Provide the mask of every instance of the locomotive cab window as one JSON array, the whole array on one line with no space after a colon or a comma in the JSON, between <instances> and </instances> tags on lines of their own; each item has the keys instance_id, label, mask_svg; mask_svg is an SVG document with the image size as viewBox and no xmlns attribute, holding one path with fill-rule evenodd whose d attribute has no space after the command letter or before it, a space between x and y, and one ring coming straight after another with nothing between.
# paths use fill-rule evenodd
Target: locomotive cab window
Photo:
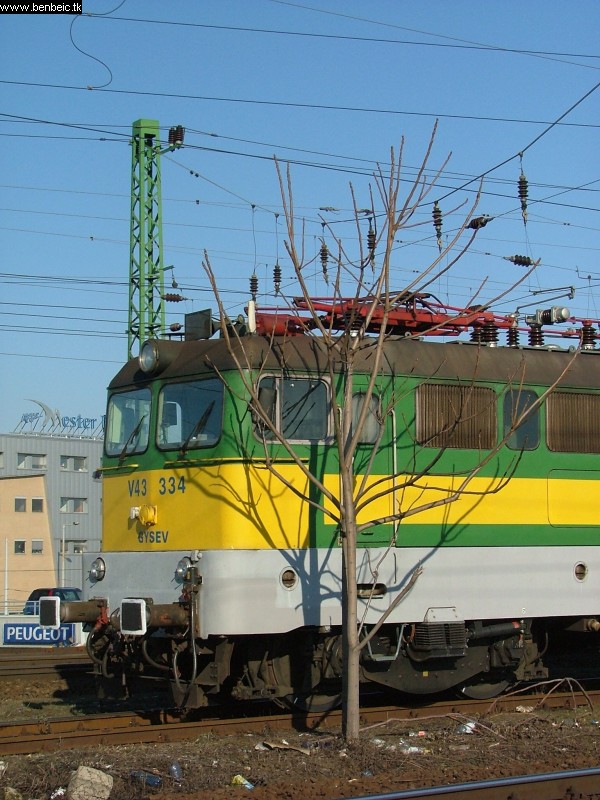
<instances>
[{"instance_id":1,"label":"locomotive cab window","mask_svg":"<svg viewBox=\"0 0 600 800\"><path fill-rule=\"evenodd\" d=\"M138 389L115 394L110 397L108 406L105 439L105 451L108 456L121 456L145 451L148 444L151 397L150 389Z\"/></svg>"},{"instance_id":2,"label":"locomotive cab window","mask_svg":"<svg viewBox=\"0 0 600 800\"><path fill-rule=\"evenodd\" d=\"M422 446L474 449L491 449L497 444L497 402L495 392L489 388L471 385L431 384L425 383L418 386L416 390L416 439Z\"/></svg>"},{"instance_id":3,"label":"locomotive cab window","mask_svg":"<svg viewBox=\"0 0 600 800\"><path fill-rule=\"evenodd\" d=\"M184 448L185 450L212 446L216 444L220 437L222 429L223 385L219 379L212 378L205 380L170 384L165 386L159 396L157 437L159 447L163 449Z\"/></svg>"},{"instance_id":4,"label":"locomotive cab window","mask_svg":"<svg viewBox=\"0 0 600 800\"><path fill-rule=\"evenodd\" d=\"M510 449L519 450L533 450L538 447L540 439L540 426L539 407L530 411L538 398L534 392L527 390L510 390L505 394L503 404L504 419L503 436L508 436L506 444Z\"/></svg>"},{"instance_id":5,"label":"locomotive cab window","mask_svg":"<svg viewBox=\"0 0 600 800\"><path fill-rule=\"evenodd\" d=\"M328 421L329 415L329 403L327 385L324 381L306 378L289 378L269 377L261 380L258 389L261 406L276 427L286 439L297 441L318 441L327 438L329 431ZM256 427L257 434L269 440L274 438L271 432L257 420Z\"/></svg>"}]
</instances>

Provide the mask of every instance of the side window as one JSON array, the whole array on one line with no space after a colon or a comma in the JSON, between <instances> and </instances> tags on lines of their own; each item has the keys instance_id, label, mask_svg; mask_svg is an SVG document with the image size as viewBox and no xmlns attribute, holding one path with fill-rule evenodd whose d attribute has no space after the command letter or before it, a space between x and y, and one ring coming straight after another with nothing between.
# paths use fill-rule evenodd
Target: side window
<instances>
[{"instance_id":1,"label":"side window","mask_svg":"<svg viewBox=\"0 0 600 800\"><path fill-rule=\"evenodd\" d=\"M271 377L261 380L258 391L261 404L278 429L286 439L296 441L318 441L327 438L329 431L329 404L327 384L322 380L306 378L275 378ZM272 434L257 423L256 427L258 434L268 439L273 439Z\"/></svg>"},{"instance_id":2,"label":"side window","mask_svg":"<svg viewBox=\"0 0 600 800\"><path fill-rule=\"evenodd\" d=\"M424 446L441 448L490 449L497 444L497 400L495 392L491 389L470 384L460 385L423 383L416 388L416 429L417 441Z\"/></svg>"},{"instance_id":3,"label":"side window","mask_svg":"<svg viewBox=\"0 0 600 800\"><path fill-rule=\"evenodd\" d=\"M362 430L360 434L359 442L365 444L374 444L377 440L381 431L382 423L380 405L380 398L376 395L372 395L370 399L369 406ZM360 392L353 395L352 400L352 431L354 432L365 403L366 397L365 393Z\"/></svg>"},{"instance_id":4,"label":"side window","mask_svg":"<svg viewBox=\"0 0 600 800\"><path fill-rule=\"evenodd\" d=\"M510 449L519 450L533 450L538 447L540 439L540 426L539 407L530 413L526 413L537 400L537 396L534 392L527 390L510 390L505 394L503 404L503 430L504 436L508 436L507 445ZM517 421L523 417L523 421L517 425Z\"/></svg>"}]
</instances>

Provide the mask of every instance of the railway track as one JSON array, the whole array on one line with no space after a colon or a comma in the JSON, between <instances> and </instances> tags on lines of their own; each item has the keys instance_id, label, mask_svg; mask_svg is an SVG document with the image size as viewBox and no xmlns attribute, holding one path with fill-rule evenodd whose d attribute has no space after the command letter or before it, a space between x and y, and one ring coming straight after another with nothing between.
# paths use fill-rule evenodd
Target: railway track
<instances>
[{"instance_id":1,"label":"railway track","mask_svg":"<svg viewBox=\"0 0 600 800\"><path fill-rule=\"evenodd\" d=\"M534 775L436 787L421 790L417 789L383 794L357 796L351 800L429 800L433 798L450 798L454 800L574 800L578 798L585 800L600 800L600 768Z\"/></svg>"},{"instance_id":2,"label":"railway track","mask_svg":"<svg viewBox=\"0 0 600 800\"><path fill-rule=\"evenodd\" d=\"M141 743L166 743L192 739L210 732L223 735L241 732L263 733L265 729L278 730L303 729L309 731L324 727L338 730L341 723L341 711L295 714L288 713L280 714L270 713L270 706L264 706L259 716L245 716L233 718L204 714L197 719L183 721L176 714L163 710L88 715L76 718L60 718L31 722L14 722L0 723L0 756L37 753L101 745L119 745ZM546 708L559 708L568 709L600 703L600 690L591 693L558 692L542 697L538 694L509 696L488 700L445 700L418 707L377 706L361 708L361 725L363 729L397 720L423 720L447 716L462 721L470 715L484 716L488 713L514 710L517 706L542 704Z\"/></svg>"},{"instance_id":3,"label":"railway track","mask_svg":"<svg viewBox=\"0 0 600 800\"><path fill-rule=\"evenodd\" d=\"M69 673L91 671L92 665L84 647L52 648L17 648L1 647L0 652L0 678L25 678L29 676L44 678L63 676Z\"/></svg>"},{"instance_id":4,"label":"railway track","mask_svg":"<svg viewBox=\"0 0 600 800\"><path fill-rule=\"evenodd\" d=\"M111 747L136 744L170 745L180 743L173 752L181 752L187 739L194 748L196 740L210 741L214 737L222 737L226 741L235 734L253 734L260 740L283 741L286 735L292 742L291 731L305 730L314 734L304 741L321 751L321 742L330 740L329 732L340 729L340 712L295 715L274 712L272 706L252 706L252 717L247 708L241 711L249 715L233 718L217 716L219 710L206 711L196 719L183 720L176 714L163 710L128 712L0 724L0 759L10 755L45 754L51 759L68 757L68 751L94 751L105 745ZM486 728L486 715L514 711L517 706L573 711L585 706L585 712L576 716L582 720L600 699L600 691L577 689L559 692L555 686L540 686L535 693L521 693L498 698L494 701L453 699L435 702L419 707L376 706L361 708L361 727L367 740L375 740L395 721L414 722L409 728L428 728L427 721L447 717L453 731L470 717L481 721L479 725ZM600 800L600 768L575 770L577 763L564 764L573 768L570 772L549 772L552 767L560 767L560 762L554 761L547 774L498 779L376 794L357 794L355 800L421 800L434 797L450 797L454 800L570 800L577 798ZM423 756L415 755L409 774L419 775ZM464 749L468 745L458 745L448 751ZM529 762L521 759L519 763L526 768ZM503 738L496 735L496 744L500 744ZM487 733L497 726L492 721ZM482 753L490 746L488 738Z\"/></svg>"}]
</instances>

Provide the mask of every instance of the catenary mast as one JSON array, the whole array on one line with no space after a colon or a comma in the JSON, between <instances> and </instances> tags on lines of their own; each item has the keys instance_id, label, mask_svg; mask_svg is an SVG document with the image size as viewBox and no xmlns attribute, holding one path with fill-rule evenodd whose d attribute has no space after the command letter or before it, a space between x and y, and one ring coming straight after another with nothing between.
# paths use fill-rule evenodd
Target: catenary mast
<instances>
[{"instance_id":1,"label":"catenary mast","mask_svg":"<svg viewBox=\"0 0 600 800\"><path fill-rule=\"evenodd\" d=\"M169 145L161 149L158 120L140 119L133 123L132 134L131 204L130 227L130 266L129 281L128 358L136 356L145 339L163 337L165 330L163 241L162 236L162 208L160 154L182 147L184 131L182 126L172 127L169 132Z\"/></svg>"}]
</instances>

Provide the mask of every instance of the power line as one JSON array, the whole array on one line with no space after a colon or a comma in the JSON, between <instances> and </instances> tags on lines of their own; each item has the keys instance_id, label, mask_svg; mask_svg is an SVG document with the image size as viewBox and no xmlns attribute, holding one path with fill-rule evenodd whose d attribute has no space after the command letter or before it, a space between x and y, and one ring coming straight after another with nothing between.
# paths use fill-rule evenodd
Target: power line
<instances>
[{"instance_id":1,"label":"power line","mask_svg":"<svg viewBox=\"0 0 600 800\"><path fill-rule=\"evenodd\" d=\"M437 202L440 202L455 193L465 188L470 185L475 181L482 179L492 172L524 154L561 122L561 120L575 109L600 87L600 81L589 90L565 111L553 122L523 148L521 150L472 179L441 197L439 197Z\"/></svg>"},{"instance_id":2,"label":"power line","mask_svg":"<svg viewBox=\"0 0 600 800\"><path fill-rule=\"evenodd\" d=\"M80 361L88 363L123 364L122 360L100 359L96 358L69 356L44 355L43 360L75 361ZM41 357L39 353L34 354L10 352L0 352L0 356L23 358L33 358L39 360Z\"/></svg>"},{"instance_id":3,"label":"power line","mask_svg":"<svg viewBox=\"0 0 600 800\"><path fill-rule=\"evenodd\" d=\"M106 129L85 125L52 120L48 120L20 115L16 115L0 112L0 116L7 118L8 121L28 122L38 124L44 124L89 131L93 132L107 134ZM131 137L129 133L113 132L110 134L125 142L129 142Z\"/></svg>"},{"instance_id":4,"label":"power line","mask_svg":"<svg viewBox=\"0 0 600 800\"><path fill-rule=\"evenodd\" d=\"M481 51L542 57L557 58L583 58L596 60L600 58L597 54L526 50L494 45L471 43L449 43L418 41L403 39L393 39L339 34L317 33L313 31L297 31L278 29L185 22L170 20L160 20L144 18L116 17L112 16L102 18L109 21L142 23L147 24L249 33L328 40L346 41L373 44L382 44ZM87 17L93 18L101 16L90 12ZM589 65L579 65L596 69L600 68Z\"/></svg>"},{"instance_id":5,"label":"power line","mask_svg":"<svg viewBox=\"0 0 600 800\"><path fill-rule=\"evenodd\" d=\"M476 115L467 115L409 111L393 109L382 109L354 106L338 106L330 104L303 103L288 101L280 101L201 95L123 89L93 88L94 92L129 96L154 97L211 102L215 102L316 110L403 116L423 117L437 119L452 119L474 121L502 122L506 123L549 124L545 121L530 120L496 117L480 117ZM72 91L91 91L90 87L36 82L0 80L0 84ZM568 123L572 127L595 128L599 125L590 123ZM554 121L553 125L559 124Z\"/></svg>"}]
</instances>

